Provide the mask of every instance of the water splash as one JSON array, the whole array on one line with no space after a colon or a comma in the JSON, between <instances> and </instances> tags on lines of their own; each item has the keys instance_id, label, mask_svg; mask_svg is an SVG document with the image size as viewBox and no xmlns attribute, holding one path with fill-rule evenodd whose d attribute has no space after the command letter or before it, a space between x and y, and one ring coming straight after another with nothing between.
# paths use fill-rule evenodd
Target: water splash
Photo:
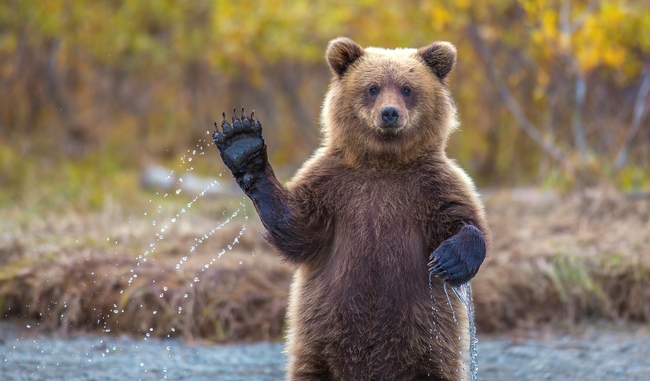
<instances>
[{"instance_id":1,"label":"water splash","mask_svg":"<svg viewBox=\"0 0 650 381\"><path fill-rule=\"evenodd\" d=\"M152 215L151 225L155 229L153 233L155 237L145 250L136 257L135 268L131 269L126 288L130 287L138 275L138 269L143 263L155 260L150 255L156 251L156 245L165 239L165 234L170 232L173 225L178 223L199 199L215 191L222 184L216 179L202 181L196 181L197 177L191 174L194 169L191 165L194 159L205 154L203 147L207 140L201 139L196 145L197 149L189 149L180 158L178 175L174 169L167 171L164 183L166 189L170 192L164 192L163 198L172 198L177 195L197 192L193 198L183 207L168 219L163 218L163 205L158 205L156 209L150 213L144 212L145 216ZM230 217L201 236L195 238L195 244L190 247L187 254L181 258L175 267L178 271L188 259L188 254L192 254L201 244L236 217L242 208L247 221L246 209L244 201L240 201L241 208L237 209ZM239 239L247 228L244 224L238 235L228 247L230 251L235 244L239 243ZM187 180L193 180L194 185L203 185L196 191L190 187L186 187ZM207 269L216 259L215 257L210 263L205 265L200 271ZM225 248L218 254L219 258L226 252ZM155 195L161 195L157 191ZM149 203L154 202L150 198ZM161 293L161 299L165 293ZM120 294L125 292L121 289ZM221 177L223 173L218 175Z\"/></svg>"},{"instance_id":2,"label":"water splash","mask_svg":"<svg viewBox=\"0 0 650 381\"><path fill-rule=\"evenodd\" d=\"M452 286L452 289L456 295L464 305L466 309L468 317L470 339L469 348L471 381L478 381L478 371L479 367L477 346L478 340L476 336L476 328L474 318L474 307L471 292L471 282L468 282L459 286Z\"/></svg>"},{"instance_id":3,"label":"water splash","mask_svg":"<svg viewBox=\"0 0 650 381\"><path fill-rule=\"evenodd\" d=\"M445 282L443 282L443 286L444 290L447 300L447 302L452 312L452 317L455 324L458 324L458 321L456 317L455 312L453 308L453 305L450 298L447 288L447 283Z\"/></svg>"},{"instance_id":4,"label":"water splash","mask_svg":"<svg viewBox=\"0 0 650 381\"><path fill-rule=\"evenodd\" d=\"M432 344L434 337L438 342L439 354L438 358L439 360L440 372L444 374L443 363L443 348L444 346L440 344L442 335L438 328L438 324L436 322L436 313L437 313L435 296L433 292L432 275L433 274L429 274L429 286L431 306L432 322L432 326L429 330L430 337L429 338L429 352L430 356L429 361L433 363L433 348ZM432 376L429 372L428 377Z\"/></svg>"},{"instance_id":5,"label":"water splash","mask_svg":"<svg viewBox=\"0 0 650 381\"><path fill-rule=\"evenodd\" d=\"M160 167L152 187L152 196L145 205L147 210L140 213L145 224L142 229L133 230L133 235L140 246L129 261L132 266L122 269L120 262L109 264L119 270L121 288L116 302L107 305L106 311L101 311L96 323L104 333L113 334L115 328L111 327L114 322L123 321L134 314L139 314L148 306L134 302L135 288L141 288L146 292L155 292L155 296L164 300L156 302L147 318L151 321L158 319L166 320L171 312L186 315L197 312L191 307L200 283L207 280L208 268L224 255L229 256L228 250L242 250L242 244L247 242L241 237L247 229L248 222L235 222L234 218L248 220L246 197L241 199L239 209L235 198L219 220L210 218L211 224L197 229L194 241L183 245L186 250L178 259L171 263L171 267L182 271L169 277L165 276L155 279L147 279L152 263L163 258L155 254L161 250L166 250L166 243L174 238L176 233L186 234L188 228L195 232L193 215L203 212L200 205L211 195L230 195L229 188L222 188L221 179L226 172L218 173L218 178L206 178L195 174L194 164L198 168L207 157L204 147L213 143L202 139L196 147L183 154L178 163L171 168ZM157 322L149 326L133 329L131 333L143 336L141 342L151 341L153 337L166 335L169 339L184 328L181 326L166 326L167 333L158 329ZM149 371L155 371L160 375L167 372L167 367L153 367L146 361L138 361L139 367ZM60 321L61 326L67 326L69 305L58 303L63 306ZM118 248L123 244L121 239L115 240L112 235L100 237ZM220 236L219 243L208 247L207 240L215 241L216 236ZM166 269L169 257L165 257L163 273L172 273ZM101 358L112 351L107 347L101 351ZM178 292L179 305L169 305L175 299ZM232 229L221 229L230 222L234 222ZM215 249L212 256L204 256L204 252ZM186 284L178 285L176 279L184 279ZM119 342L111 350L116 351L123 342ZM187 262L194 256L196 263ZM27 329L35 329L33 322ZM124 249L130 255L131 247ZM196 261L205 258L203 263Z\"/></svg>"},{"instance_id":6,"label":"water splash","mask_svg":"<svg viewBox=\"0 0 650 381\"><path fill-rule=\"evenodd\" d=\"M227 224L240 213L241 208L238 208L224 221L212 229L207 233L200 237L196 237L194 241L197 242L188 249L189 253L193 252L210 237ZM243 225L238 236L235 239L232 244L227 246L233 247L231 246L239 242L238 240L246 229L245 225ZM176 264L176 269L180 269L184 262L187 261L187 255L181 258L178 264ZM213 264L216 259L214 257L209 263L205 265L201 271L203 271ZM219 258L225 253L225 249L223 249L218 256Z\"/></svg>"}]
</instances>

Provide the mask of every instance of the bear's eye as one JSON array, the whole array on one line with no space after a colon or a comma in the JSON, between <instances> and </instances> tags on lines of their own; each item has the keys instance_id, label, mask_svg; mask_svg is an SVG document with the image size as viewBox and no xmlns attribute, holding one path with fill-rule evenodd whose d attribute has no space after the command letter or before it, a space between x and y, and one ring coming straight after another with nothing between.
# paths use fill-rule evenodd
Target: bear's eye
<instances>
[{"instance_id":1,"label":"bear's eye","mask_svg":"<svg viewBox=\"0 0 650 381\"><path fill-rule=\"evenodd\" d=\"M411 88L409 86L405 86L402 90L402 94L405 96L410 96L411 92Z\"/></svg>"},{"instance_id":2,"label":"bear's eye","mask_svg":"<svg viewBox=\"0 0 650 381\"><path fill-rule=\"evenodd\" d=\"M368 89L370 95L377 95L379 93L379 89L376 85L372 85L371 87L370 85L369 91Z\"/></svg>"}]
</instances>

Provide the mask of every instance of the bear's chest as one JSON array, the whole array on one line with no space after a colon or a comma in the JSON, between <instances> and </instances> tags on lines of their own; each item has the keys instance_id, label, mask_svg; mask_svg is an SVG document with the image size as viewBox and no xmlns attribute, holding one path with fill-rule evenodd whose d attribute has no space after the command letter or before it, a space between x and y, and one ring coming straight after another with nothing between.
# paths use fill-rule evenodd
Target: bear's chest
<instances>
[{"instance_id":1,"label":"bear's chest","mask_svg":"<svg viewBox=\"0 0 650 381\"><path fill-rule=\"evenodd\" d=\"M339 300L366 300L373 303L376 309L391 308L396 302L409 300L412 295L427 285L427 248L429 244L426 225L428 217L426 199L421 188L407 176L374 177L366 175L343 179L345 184L332 184L338 191L335 199L331 200L334 223L334 235L331 246L321 269L321 281L328 284L329 293Z\"/></svg>"},{"instance_id":2,"label":"bear's chest","mask_svg":"<svg viewBox=\"0 0 650 381\"><path fill-rule=\"evenodd\" d=\"M343 177L329 185L336 191L331 193L332 197L325 201L332 213L336 228L335 236L345 240L349 238L356 242L359 250L364 246L368 250L376 251L383 247L395 250L405 249L413 244L413 240L423 235L427 224L429 207L426 194L427 192L415 178L407 173L386 175L378 174L370 174L361 172Z\"/></svg>"},{"instance_id":3,"label":"bear's chest","mask_svg":"<svg viewBox=\"0 0 650 381\"><path fill-rule=\"evenodd\" d=\"M399 205L404 212L403 206L408 206L417 199L421 190L419 184L415 183L415 177L410 173L390 172L390 173L370 171L342 171L339 175L331 178L324 185L331 188L326 192L336 198L328 201L332 202L331 206L337 209L337 214L346 214L347 210L358 212L375 212L396 213L395 207Z\"/></svg>"}]
</instances>

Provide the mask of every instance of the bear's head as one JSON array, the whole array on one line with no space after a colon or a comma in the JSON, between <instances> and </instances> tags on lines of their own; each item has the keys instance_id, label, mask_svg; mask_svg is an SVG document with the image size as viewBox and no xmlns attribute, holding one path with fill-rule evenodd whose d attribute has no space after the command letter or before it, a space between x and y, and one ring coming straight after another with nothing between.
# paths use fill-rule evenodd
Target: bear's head
<instances>
[{"instance_id":1,"label":"bear's head","mask_svg":"<svg viewBox=\"0 0 650 381\"><path fill-rule=\"evenodd\" d=\"M419 49L399 49L363 48L349 38L337 38L330 42L325 55L333 76L322 110L322 123L324 127L325 146L342 151L350 159L371 159L406 160L427 150L431 152L443 152L449 135L457 126L456 109L445 80L456 63L456 48L448 42L437 42Z\"/></svg>"}]
</instances>

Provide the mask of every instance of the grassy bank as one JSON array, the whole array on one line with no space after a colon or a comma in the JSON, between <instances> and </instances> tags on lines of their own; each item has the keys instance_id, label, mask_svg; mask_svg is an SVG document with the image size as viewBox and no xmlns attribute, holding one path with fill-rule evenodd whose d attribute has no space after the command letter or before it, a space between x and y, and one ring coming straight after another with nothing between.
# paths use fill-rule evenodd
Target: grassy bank
<instances>
[{"instance_id":1,"label":"grassy bank","mask_svg":"<svg viewBox=\"0 0 650 381\"><path fill-rule=\"evenodd\" d=\"M533 326L543 323L575 324L585 320L597 320L650 322L650 200L649 195L623 195L595 190L577 194L559 196L552 193L526 192L511 192L495 194L487 200L489 220L495 237L494 253L486 261L474 282L475 299L479 329L485 332L503 330L515 326Z\"/></svg>"},{"instance_id":2,"label":"grassy bank","mask_svg":"<svg viewBox=\"0 0 650 381\"><path fill-rule=\"evenodd\" d=\"M9 218L0 223L0 310L4 318L19 318L27 324L55 332L100 331L164 337L171 336L215 341L270 340L281 338L292 269L278 260L259 234L260 224L250 205L238 198L220 197L195 201L178 196L160 197L150 202L148 211L108 203L99 211L51 216L21 214L20 208L6 208ZM494 239L494 249L473 282L478 327L483 333L548 323L575 324L587 320L650 322L650 198L597 191L565 195L529 190L486 192L485 198Z\"/></svg>"}]
</instances>

